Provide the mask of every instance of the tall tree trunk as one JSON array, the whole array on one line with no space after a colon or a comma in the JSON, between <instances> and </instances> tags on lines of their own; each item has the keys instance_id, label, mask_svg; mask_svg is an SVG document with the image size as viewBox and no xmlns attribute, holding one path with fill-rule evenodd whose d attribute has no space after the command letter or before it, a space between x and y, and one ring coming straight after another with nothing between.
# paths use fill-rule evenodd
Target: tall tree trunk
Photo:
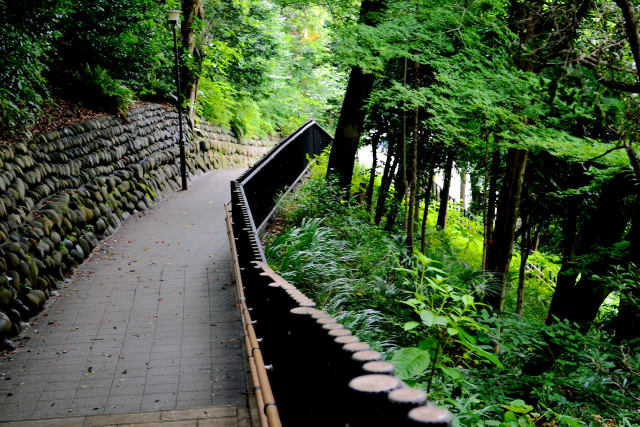
<instances>
[{"instance_id":1,"label":"tall tree trunk","mask_svg":"<svg viewBox=\"0 0 640 427\"><path fill-rule=\"evenodd\" d=\"M424 253L426 244L426 226L431 196L433 186L434 176L434 171L432 167L429 173L429 175L427 186L425 190L424 198L425 208L423 214L422 220L421 237L421 252Z\"/></svg>"},{"instance_id":2,"label":"tall tree trunk","mask_svg":"<svg viewBox=\"0 0 640 427\"><path fill-rule=\"evenodd\" d=\"M408 226L407 222L408 218L407 212L408 206L408 194L410 187L407 177L407 171L408 167L407 158L407 119L406 102L403 100L402 107L402 161L403 181L404 195L400 202L405 201L404 206L404 215L403 230L405 237L407 234L407 230ZM404 56L403 75L403 85L406 89L407 84L408 64L408 58Z\"/></svg>"},{"instance_id":3,"label":"tall tree trunk","mask_svg":"<svg viewBox=\"0 0 640 427\"><path fill-rule=\"evenodd\" d=\"M327 175L337 175L339 186L348 191L351 183L356 154L365 118L365 104L372 90L374 79L374 75L364 73L360 67L352 67L347 87L330 154L328 166ZM359 21L370 26L375 26L377 19L376 13L384 9L384 3L374 0L364 0L361 4Z\"/></svg>"},{"instance_id":4,"label":"tall tree trunk","mask_svg":"<svg viewBox=\"0 0 640 427\"><path fill-rule=\"evenodd\" d=\"M353 67L350 76L337 126L333 143L330 154L328 166L327 175L337 175L339 186L347 191L350 187L356 155L365 117L365 103L373 87L374 75L366 74L358 67Z\"/></svg>"},{"instance_id":5,"label":"tall tree trunk","mask_svg":"<svg viewBox=\"0 0 640 427\"><path fill-rule=\"evenodd\" d=\"M640 337L640 304L637 303L640 301L640 285L628 290L620 295L620 302L615 324L616 329L615 336L615 341L619 343L622 341ZM640 269L640 196L637 196L634 209L631 232L631 261L636 267Z\"/></svg>"},{"instance_id":6,"label":"tall tree trunk","mask_svg":"<svg viewBox=\"0 0 640 427\"><path fill-rule=\"evenodd\" d=\"M633 189L629 184L627 173L619 173L603 186L595 210L591 212L585 223L581 225L576 239L574 256L563 263L549 311L548 322L553 321L553 316L579 323L586 331L597 314L600 306L612 289L599 278L607 275L612 265L620 265L625 259L624 254L614 248L622 239L628 227L630 215L624 208L625 200ZM580 272L581 276L576 284L577 276ZM617 215L610 215L613 210Z\"/></svg>"},{"instance_id":7,"label":"tall tree trunk","mask_svg":"<svg viewBox=\"0 0 640 427\"><path fill-rule=\"evenodd\" d=\"M500 286L500 291L486 294L484 301L496 310L501 311L503 308L509 269L512 253L521 194L528 153L525 149L509 148L507 155L507 163L497 213L495 230L493 234L493 242L489 247L487 258L487 270L493 273Z\"/></svg>"},{"instance_id":8,"label":"tall tree trunk","mask_svg":"<svg viewBox=\"0 0 640 427\"><path fill-rule=\"evenodd\" d=\"M409 170L409 196L407 226L407 243L410 253L412 252L414 243L414 231L415 223L414 219L415 215L414 212L417 204L417 186L418 182L417 178L418 166L419 125L419 109L417 106L414 111L414 119L412 135L412 140ZM414 60L414 89L420 88L420 66L418 62Z\"/></svg>"},{"instance_id":9,"label":"tall tree trunk","mask_svg":"<svg viewBox=\"0 0 640 427\"><path fill-rule=\"evenodd\" d=\"M492 154L492 160L490 170L488 173L488 183L487 192L485 196L486 204L486 209L484 217L484 236L483 249L482 270L488 270L487 263L487 258L490 246L493 242L493 235L494 223L496 211L495 207L497 194L497 182L500 166L500 152L497 147Z\"/></svg>"},{"instance_id":10,"label":"tall tree trunk","mask_svg":"<svg viewBox=\"0 0 640 427\"><path fill-rule=\"evenodd\" d=\"M636 287L621 295L620 303L618 313L616 320L616 327L615 340L618 342L640 337L640 307L637 303L640 299L640 287ZM631 229L631 262L635 264L636 268L640 268L640 196L637 195L635 203ZM634 174L636 185L640 185L640 160L636 152L628 142L625 146Z\"/></svg>"},{"instance_id":11,"label":"tall tree trunk","mask_svg":"<svg viewBox=\"0 0 640 427\"><path fill-rule=\"evenodd\" d=\"M196 69L200 67L201 63L200 46L197 45L197 41L196 32L194 27L196 20L204 18L204 12L202 0L182 0L182 7L183 19L181 25L181 29L182 43L184 48L195 61ZM184 63L181 74L185 79L185 83L183 87L183 95L188 101L189 108L188 113L189 122L193 128L195 117L195 105L197 97L199 78L198 71L194 71L194 66L188 67Z\"/></svg>"},{"instance_id":12,"label":"tall tree trunk","mask_svg":"<svg viewBox=\"0 0 640 427\"><path fill-rule=\"evenodd\" d=\"M576 196L567 199L567 215L564 220L563 233L563 244L562 265L557 277L555 290L551 300L549 310L546 319L547 324L553 323L553 315L563 318L567 318L567 314L565 310L570 306L571 292L578 274L571 262L574 253L576 238L578 213Z\"/></svg>"},{"instance_id":13,"label":"tall tree trunk","mask_svg":"<svg viewBox=\"0 0 640 427\"><path fill-rule=\"evenodd\" d=\"M384 212L389 189L391 184L391 181L398 163L397 157L394 153L394 138L388 137L388 145L387 155L380 188L378 194L374 219L374 224L379 225L382 219Z\"/></svg>"},{"instance_id":14,"label":"tall tree trunk","mask_svg":"<svg viewBox=\"0 0 640 427\"><path fill-rule=\"evenodd\" d=\"M444 173L445 173L444 178L443 186L442 190L440 194L440 203L438 215L437 222L436 226L443 230L446 228L447 213L451 180L452 169L453 159L453 155L449 154L447 157Z\"/></svg>"},{"instance_id":15,"label":"tall tree trunk","mask_svg":"<svg viewBox=\"0 0 640 427\"><path fill-rule=\"evenodd\" d=\"M365 196L366 202L367 211L370 212L372 204L374 184L375 182L377 162L377 154L378 144L382 130L377 129L371 140L372 156L372 166L370 172L369 180Z\"/></svg>"}]
</instances>

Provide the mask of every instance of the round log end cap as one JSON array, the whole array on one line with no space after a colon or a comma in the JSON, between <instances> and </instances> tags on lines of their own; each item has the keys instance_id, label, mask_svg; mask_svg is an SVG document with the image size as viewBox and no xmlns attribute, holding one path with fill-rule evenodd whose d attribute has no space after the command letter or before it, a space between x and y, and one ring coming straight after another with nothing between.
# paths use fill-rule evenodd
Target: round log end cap
<instances>
[{"instance_id":1,"label":"round log end cap","mask_svg":"<svg viewBox=\"0 0 640 427\"><path fill-rule=\"evenodd\" d=\"M311 316L312 315L316 312L321 311L312 307L308 307L302 306L301 307L297 307L290 310L291 314L302 315L307 315Z\"/></svg>"},{"instance_id":2,"label":"round log end cap","mask_svg":"<svg viewBox=\"0 0 640 427\"><path fill-rule=\"evenodd\" d=\"M333 317L329 316L322 316L324 317L317 318L317 323L322 325L325 324L336 323L337 321Z\"/></svg>"},{"instance_id":3,"label":"round log end cap","mask_svg":"<svg viewBox=\"0 0 640 427\"><path fill-rule=\"evenodd\" d=\"M368 344L363 342L354 342L352 343L348 343L343 346L343 350L349 352L354 353L360 351L369 350L370 348Z\"/></svg>"},{"instance_id":4,"label":"round log end cap","mask_svg":"<svg viewBox=\"0 0 640 427\"><path fill-rule=\"evenodd\" d=\"M333 337L351 336L351 332L347 329L343 327L338 329L329 330L328 334Z\"/></svg>"},{"instance_id":5,"label":"round log end cap","mask_svg":"<svg viewBox=\"0 0 640 427\"><path fill-rule=\"evenodd\" d=\"M304 297L304 294L303 294L298 290L294 288L285 288L283 287L288 295L293 299L295 300L297 298Z\"/></svg>"},{"instance_id":6,"label":"round log end cap","mask_svg":"<svg viewBox=\"0 0 640 427\"><path fill-rule=\"evenodd\" d=\"M354 378L349 382L349 387L353 390L365 393L379 393L388 392L398 387L400 383L399 379L393 376L388 375L371 374L365 375Z\"/></svg>"},{"instance_id":7,"label":"round log end cap","mask_svg":"<svg viewBox=\"0 0 640 427\"><path fill-rule=\"evenodd\" d=\"M335 330L345 328L339 323L326 323L322 325L322 329L329 331L330 330Z\"/></svg>"},{"instance_id":8,"label":"round log end cap","mask_svg":"<svg viewBox=\"0 0 640 427\"><path fill-rule=\"evenodd\" d=\"M312 308L316 306L316 303L309 298L308 297L304 297L297 301L300 307L308 307Z\"/></svg>"},{"instance_id":9,"label":"round log end cap","mask_svg":"<svg viewBox=\"0 0 640 427\"><path fill-rule=\"evenodd\" d=\"M318 310L318 312L311 315L315 319L319 319L327 317L331 317L329 314L322 310Z\"/></svg>"},{"instance_id":10,"label":"round log end cap","mask_svg":"<svg viewBox=\"0 0 640 427\"><path fill-rule=\"evenodd\" d=\"M415 423L438 427L450 427L452 422L452 415L445 409L440 407L430 406L421 406L411 410L408 415L409 419Z\"/></svg>"},{"instance_id":11,"label":"round log end cap","mask_svg":"<svg viewBox=\"0 0 640 427\"><path fill-rule=\"evenodd\" d=\"M414 388L399 388L390 392L388 397L390 401L396 403L419 404L424 404L427 399L426 393L422 390Z\"/></svg>"},{"instance_id":12,"label":"round log end cap","mask_svg":"<svg viewBox=\"0 0 640 427\"><path fill-rule=\"evenodd\" d=\"M394 365L391 363L379 360L374 361L369 361L363 365L363 370L371 374L383 374L392 375L395 370Z\"/></svg>"},{"instance_id":13,"label":"round log end cap","mask_svg":"<svg viewBox=\"0 0 640 427\"><path fill-rule=\"evenodd\" d=\"M352 360L363 363L365 362L381 360L382 356L379 352L371 350L366 350L362 351L355 352L352 356Z\"/></svg>"},{"instance_id":14,"label":"round log end cap","mask_svg":"<svg viewBox=\"0 0 640 427\"><path fill-rule=\"evenodd\" d=\"M359 340L356 336L352 335L347 335L343 336L340 336L336 338L335 338L334 342L344 345L346 344L355 343L359 342ZM331 330L330 333L332 332Z\"/></svg>"}]
</instances>

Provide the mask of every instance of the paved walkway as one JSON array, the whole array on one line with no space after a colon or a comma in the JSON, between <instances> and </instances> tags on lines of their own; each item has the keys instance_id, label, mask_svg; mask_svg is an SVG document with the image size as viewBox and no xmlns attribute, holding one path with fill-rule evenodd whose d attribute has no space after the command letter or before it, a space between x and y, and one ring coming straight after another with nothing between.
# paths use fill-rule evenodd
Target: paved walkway
<instances>
[{"instance_id":1,"label":"paved walkway","mask_svg":"<svg viewBox=\"0 0 640 427\"><path fill-rule=\"evenodd\" d=\"M229 199L229 182L243 171L235 169L211 172L191 182L188 192L172 193L154 207L131 218L114 234L98 245L88 260L67 280L59 296L50 298L44 311L31 320L31 327L22 334L22 345L16 352L0 355L0 421L71 417L85 422L89 415L119 414L151 411L161 420L162 412L181 409L229 406L243 413L247 410L247 380L243 361L242 334L231 275L230 257L224 219L223 203Z\"/></svg>"}]
</instances>

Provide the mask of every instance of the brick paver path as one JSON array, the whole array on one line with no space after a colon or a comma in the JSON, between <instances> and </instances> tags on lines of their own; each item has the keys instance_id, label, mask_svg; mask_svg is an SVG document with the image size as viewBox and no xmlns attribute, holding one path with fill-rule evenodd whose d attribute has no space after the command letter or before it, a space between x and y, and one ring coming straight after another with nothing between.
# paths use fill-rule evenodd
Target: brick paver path
<instances>
[{"instance_id":1,"label":"brick paver path","mask_svg":"<svg viewBox=\"0 0 640 427\"><path fill-rule=\"evenodd\" d=\"M132 217L113 235L101 242L91 255L66 282L59 296L51 297L44 311L31 320L30 327L22 335L22 345L17 352L0 355L0 421L54 418L227 406L243 411L247 409L247 381L243 362L242 333L231 275L230 257L224 219L223 203L229 199L229 181L240 174L241 170L221 170L204 175L192 182L188 191L170 194L150 209Z\"/></svg>"}]
</instances>

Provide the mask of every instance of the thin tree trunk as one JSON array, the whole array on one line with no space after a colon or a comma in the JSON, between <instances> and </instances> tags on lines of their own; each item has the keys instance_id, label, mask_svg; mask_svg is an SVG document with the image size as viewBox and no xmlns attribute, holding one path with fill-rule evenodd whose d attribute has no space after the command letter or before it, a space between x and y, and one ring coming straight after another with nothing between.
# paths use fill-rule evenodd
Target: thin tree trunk
<instances>
[{"instance_id":1,"label":"thin tree trunk","mask_svg":"<svg viewBox=\"0 0 640 427\"><path fill-rule=\"evenodd\" d=\"M406 189L404 188L405 182L403 178L403 173L400 169L396 174L395 183L395 190L394 199L390 208L389 213L387 217L387 222L385 226L385 231L392 231L396 221L401 208L402 208L402 201L406 193ZM404 166L400 163L399 166L401 168Z\"/></svg>"},{"instance_id":2,"label":"thin tree trunk","mask_svg":"<svg viewBox=\"0 0 640 427\"><path fill-rule=\"evenodd\" d=\"M466 196L466 195L467 174L461 167L460 175L460 188L459 199L462 209L466 209L466 202L465 204Z\"/></svg>"},{"instance_id":3,"label":"thin tree trunk","mask_svg":"<svg viewBox=\"0 0 640 427\"><path fill-rule=\"evenodd\" d=\"M425 191L424 200L425 206L422 219L421 240L421 252L425 252L426 238L426 226L431 196L433 185L434 175L434 171L432 168L429 174L428 183Z\"/></svg>"},{"instance_id":4,"label":"thin tree trunk","mask_svg":"<svg viewBox=\"0 0 640 427\"><path fill-rule=\"evenodd\" d=\"M389 144L383 174L376 204L376 209L374 219L374 224L379 225L383 215L392 178L394 176L398 161L397 160L397 156L394 155L394 138L388 138Z\"/></svg>"},{"instance_id":5,"label":"thin tree trunk","mask_svg":"<svg viewBox=\"0 0 640 427\"><path fill-rule=\"evenodd\" d=\"M471 202L469 205L469 211L475 215L482 211L483 203L483 191L479 184L480 179L478 174L474 173L470 173L469 178L471 185Z\"/></svg>"},{"instance_id":6,"label":"thin tree trunk","mask_svg":"<svg viewBox=\"0 0 640 427\"><path fill-rule=\"evenodd\" d=\"M412 136L411 155L411 162L409 172L409 197L407 225L407 245L411 253L413 249L414 241L415 213L416 205L420 205L417 201L417 184L418 156L419 134L419 109L417 106L414 111L414 119ZM420 67L418 62L414 60L414 90L420 87Z\"/></svg>"},{"instance_id":7,"label":"thin tree trunk","mask_svg":"<svg viewBox=\"0 0 640 427\"><path fill-rule=\"evenodd\" d=\"M493 242L493 234L495 214L495 210L497 190L496 191L498 177L500 166L500 151L496 148L492 154L492 160L489 175L488 193L485 198L486 202L486 209L484 225L484 232L483 255L482 270L488 270L487 261L487 257L490 247Z\"/></svg>"},{"instance_id":8,"label":"thin tree trunk","mask_svg":"<svg viewBox=\"0 0 640 427\"><path fill-rule=\"evenodd\" d=\"M516 314L522 315L524 299L524 295L527 261L529 256L532 239L531 240L529 225L527 222L527 218L525 215L522 219L522 226L523 230L521 242L521 253L520 251L521 259L519 273L517 292L516 310Z\"/></svg>"},{"instance_id":9,"label":"thin tree trunk","mask_svg":"<svg viewBox=\"0 0 640 427\"><path fill-rule=\"evenodd\" d=\"M625 146L626 151L630 160L631 165L635 175L636 179L640 181L640 158L639 158L637 153L631 145L632 144L627 143Z\"/></svg>"},{"instance_id":10,"label":"thin tree trunk","mask_svg":"<svg viewBox=\"0 0 640 427\"><path fill-rule=\"evenodd\" d=\"M375 182L377 162L377 153L378 143L380 139L381 130L377 129L376 133L372 137L371 141L372 153L372 166L370 172L369 180L367 188L365 197L366 201L367 211L370 212L372 204L374 184Z\"/></svg>"},{"instance_id":11,"label":"thin tree trunk","mask_svg":"<svg viewBox=\"0 0 640 427\"><path fill-rule=\"evenodd\" d=\"M408 223L408 214L407 216L408 205L407 194L410 188L407 176L407 170L408 166L407 161L407 154L406 149L407 135L406 112L405 103L403 100L402 110L403 114L402 119L403 134L402 147L402 160L403 182L404 193L401 202L405 201L404 206L404 217L403 230L405 235L407 235ZM407 84L408 58L404 57L403 84L405 88Z\"/></svg>"},{"instance_id":12,"label":"thin tree trunk","mask_svg":"<svg viewBox=\"0 0 640 427\"><path fill-rule=\"evenodd\" d=\"M447 157L444 173L445 173L444 178L443 186L442 190L440 194L440 205L439 209L437 222L436 226L444 231L446 225L448 204L451 180L453 157L451 153Z\"/></svg>"},{"instance_id":13,"label":"thin tree trunk","mask_svg":"<svg viewBox=\"0 0 640 427\"><path fill-rule=\"evenodd\" d=\"M419 198L420 196L420 188L419 185L416 191L416 200L413 212L413 221L415 225L413 226L415 227L417 226L420 220L420 207L421 207Z\"/></svg>"},{"instance_id":14,"label":"thin tree trunk","mask_svg":"<svg viewBox=\"0 0 640 427\"><path fill-rule=\"evenodd\" d=\"M507 152L507 163L498 208L495 231L492 237L494 242L489 246L487 258L487 270L492 272L500 285L500 292L486 294L484 301L496 310L501 311L503 308L510 263L511 260L522 187L528 154L528 150L511 148Z\"/></svg>"}]
</instances>

